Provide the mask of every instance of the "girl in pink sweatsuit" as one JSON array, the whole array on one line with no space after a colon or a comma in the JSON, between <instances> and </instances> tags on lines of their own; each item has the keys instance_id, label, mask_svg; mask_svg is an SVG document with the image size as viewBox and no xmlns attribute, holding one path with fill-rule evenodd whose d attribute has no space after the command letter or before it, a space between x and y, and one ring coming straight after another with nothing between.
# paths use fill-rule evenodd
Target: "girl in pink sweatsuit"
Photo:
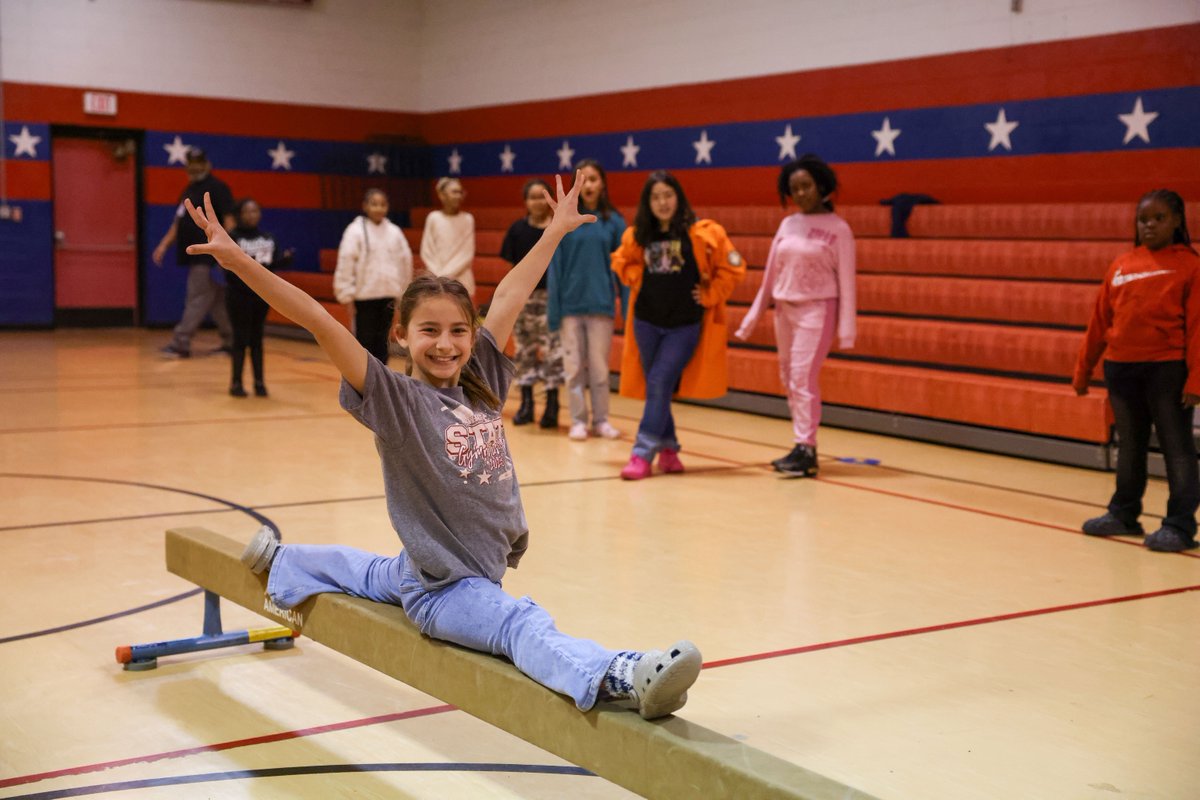
<instances>
[{"instance_id":1,"label":"girl in pink sweatsuit","mask_svg":"<svg viewBox=\"0 0 1200 800\"><path fill-rule=\"evenodd\" d=\"M832 197L838 187L835 171L817 156L807 154L783 166L777 187L784 204L790 197L799 210L782 221L770 249L763 281L755 300L735 336L743 341L749 338L762 312L774 302L774 321L781 380L786 388L793 425L795 446L789 454L771 462L776 470L793 477L817 475L816 437L821 411L818 379L820 367L836 339L839 350L853 348L856 334L856 273L854 236L847 222L833 212Z\"/></svg>"}]
</instances>

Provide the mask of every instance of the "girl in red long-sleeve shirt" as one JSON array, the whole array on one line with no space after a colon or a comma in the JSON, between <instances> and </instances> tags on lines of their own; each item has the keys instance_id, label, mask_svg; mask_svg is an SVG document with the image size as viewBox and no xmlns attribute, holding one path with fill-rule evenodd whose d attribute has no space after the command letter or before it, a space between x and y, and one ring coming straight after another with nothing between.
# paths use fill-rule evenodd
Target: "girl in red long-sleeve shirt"
<instances>
[{"instance_id":1,"label":"girl in red long-sleeve shirt","mask_svg":"<svg viewBox=\"0 0 1200 800\"><path fill-rule=\"evenodd\" d=\"M1117 429L1119 448L1115 491L1104 515L1085 521L1082 531L1092 536L1144 535L1138 518L1147 481L1147 456L1151 426L1155 429L1166 466L1169 497L1161 528L1144 538L1148 549L1175 553L1197 547L1195 511L1200 504L1200 477L1193 435L1193 409L1200 401L1200 256L1191 246L1182 197L1166 189L1148 192L1138 203L1135 227L1135 249L1117 258L1106 273L1075 369L1072 385L1079 396L1087 393L1091 375L1102 354L1104 376Z\"/></svg>"}]
</instances>

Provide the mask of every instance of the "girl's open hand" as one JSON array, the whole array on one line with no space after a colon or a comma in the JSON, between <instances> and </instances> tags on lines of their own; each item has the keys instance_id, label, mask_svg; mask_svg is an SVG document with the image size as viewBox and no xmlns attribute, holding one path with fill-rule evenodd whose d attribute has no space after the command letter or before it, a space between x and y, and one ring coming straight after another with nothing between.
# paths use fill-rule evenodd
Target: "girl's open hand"
<instances>
[{"instance_id":1,"label":"girl's open hand","mask_svg":"<svg viewBox=\"0 0 1200 800\"><path fill-rule=\"evenodd\" d=\"M581 186L581 173L577 170L573 184L569 192L564 193L561 175L555 176L557 198L552 198L549 193L543 187L543 192L550 207L553 215L548 228L556 227L564 234L576 229L582 224L594 222L597 216L591 214L580 214L578 210L578 197Z\"/></svg>"},{"instance_id":2,"label":"girl's open hand","mask_svg":"<svg viewBox=\"0 0 1200 800\"><path fill-rule=\"evenodd\" d=\"M187 253L191 255L212 255L222 267L230 268L236 257L243 252L229 235L223 226L212 205L210 195L206 192L204 196L204 210L197 209L189 199L185 199L185 206L193 221L206 235L209 243L202 245L192 245L187 248Z\"/></svg>"}]
</instances>

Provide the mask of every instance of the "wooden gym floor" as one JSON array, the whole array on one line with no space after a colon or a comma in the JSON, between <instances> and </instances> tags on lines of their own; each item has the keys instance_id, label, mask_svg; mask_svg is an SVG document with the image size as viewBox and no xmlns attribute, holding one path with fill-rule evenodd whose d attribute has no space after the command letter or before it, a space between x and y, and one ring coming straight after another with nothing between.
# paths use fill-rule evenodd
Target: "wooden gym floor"
<instances>
[{"instance_id":1,"label":"wooden gym floor","mask_svg":"<svg viewBox=\"0 0 1200 800\"><path fill-rule=\"evenodd\" d=\"M820 480L781 480L764 465L789 447L788 422L684 405L676 410L688 473L629 484L619 480L641 405L613 397L614 422L627 433L623 441L570 442L564 434L507 426L532 533L531 550L505 586L548 607L564 630L618 647L653 648L685 636L699 643L707 663L682 716L880 798L1188 798L1200 782L1200 636L1200 554L1154 555L1130 540L1091 540L1078 533L1079 521L1098 512L1111 490L1112 475L831 429L822 431ZM0 797L175 797L620 798L630 793L303 638L291 651L265 652L257 645L163 658L157 671L124 672L113 658L115 646L199 635L203 599L163 568L163 531L170 526L199 525L242 539L256 530L255 513L277 523L286 541L344 543L391 554L399 545L388 525L371 435L336 407L336 374L311 343L268 339L268 399L228 397L226 357L160 361L161 331L74 331L0 333ZM261 619L225 603L225 629L257 627ZM1153 480L1146 508L1160 514L1166 487Z\"/></svg>"}]
</instances>

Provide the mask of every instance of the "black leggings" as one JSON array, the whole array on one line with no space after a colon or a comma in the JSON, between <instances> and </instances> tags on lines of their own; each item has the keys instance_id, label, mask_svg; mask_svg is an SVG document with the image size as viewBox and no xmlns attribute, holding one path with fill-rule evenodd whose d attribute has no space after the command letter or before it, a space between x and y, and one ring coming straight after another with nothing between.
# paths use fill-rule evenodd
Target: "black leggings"
<instances>
[{"instance_id":1,"label":"black leggings","mask_svg":"<svg viewBox=\"0 0 1200 800\"><path fill-rule=\"evenodd\" d=\"M255 384L264 384L263 345L263 333L268 304L255 294L246 289L229 285L226 294L226 304L233 330L231 359L232 367L231 385L241 386L245 354L247 347L250 351Z\"/></svg>"},{"instance_id":2,"label":"black leggings","mask_svg":"<svg viewBox=\"0 0 1200 800\"><path fill-rule=\"evenodd\" d=\"M1142 499L1147 483L1147 456L1152 424L1156 434L1166 467L1169 495L1163 523L1193 537L1196 531L1195 513L1200 502L1200 479L1193 435L1193 409L1182 405L1182 395L1187 376L1187 367L1184 361L1152 362L1104 362L1104 374L1119 440L1115 494L1110 499L1109 512L1127 524L1135 523L1142 510Z\"/></svg>"},{"instance_id":3,"label":"black leggings","mask_svg":"<svg viewBox=\"0 0 1200 800\"><path fill-rule=\"evenodd\" d=\"M386 364L388 360L388 340L393 318L393 300L389 298L355 301L355 334L358 341L367 351Z\"/></svg>"}]
</instances>

